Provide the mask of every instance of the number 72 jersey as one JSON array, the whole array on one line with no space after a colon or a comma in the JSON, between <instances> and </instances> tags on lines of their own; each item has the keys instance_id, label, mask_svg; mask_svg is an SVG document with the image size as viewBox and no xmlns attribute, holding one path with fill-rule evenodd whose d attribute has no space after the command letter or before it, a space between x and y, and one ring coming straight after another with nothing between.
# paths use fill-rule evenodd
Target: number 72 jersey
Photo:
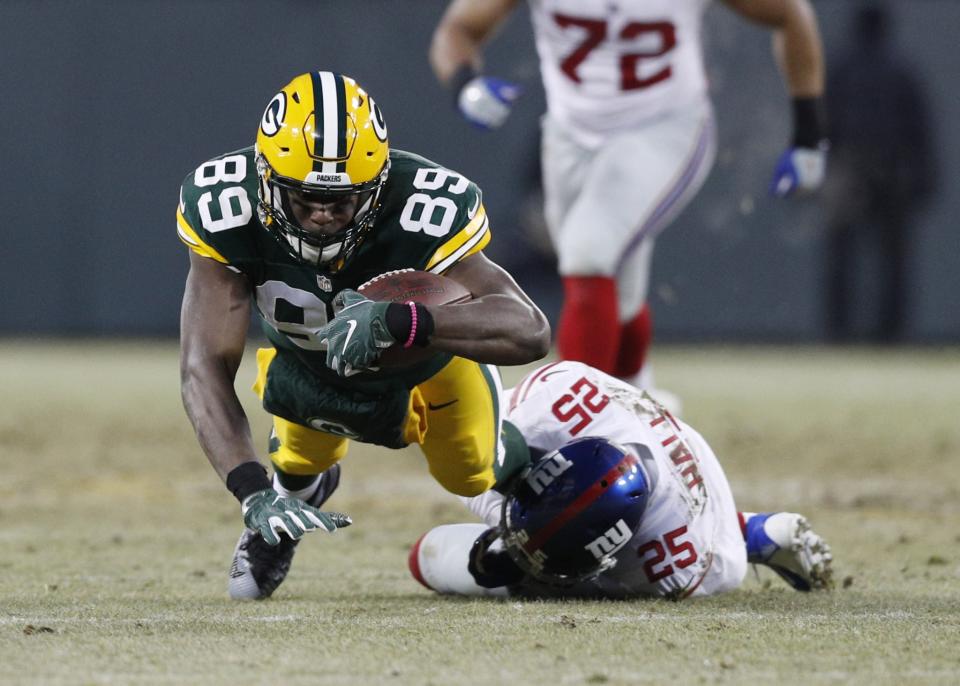
<instances>
[{"instance_id":1,"label":"number 72 jersey","mask_svg":"<svg viewBox=\"0 0 960 686\"><path fill-rule=\"evenodd\" d=\"M338 291L357 286L386 271L408 268L443 273L459 261L483 249L491 238L479 188L465 177L414 154L398 150L390 151L391 166L376 222L350 261L339 270L328 272L297 260L260 222L257 214L258 182L252 146L211 160L187 176L182 185L177 218L179 236L192 250L248 277L253 289L252 296L268 337L275 346L290 351L319 375L335 383L338 377L325 366L325 349L314 333L332 317L331 302ZM360 375L372 380L400 373L385 371Z\"/></svg>"},{"instance_id":2,"label":"number 72 jersey","mask_svg":"<svg viewBox=\"0 0 960 686\"><path fill-rule=\"evenodd\" d=\"M746 570L746 549L730 487L713 451L695 430L665 412L655 401L631 386L581 363L566 361L542 367L528 375L506 398L505 418L516 425L534 451L550 452L577 438L590 436L606 438L637 455L654 485L643 517L633 537L616 553L617 565L596 579L579 585L567 594L612 597L658 596L679 599L694 595L715 593L739 587ZM611 539L611 551L623 542Z\"/></svg>"},{"instance_id":3,"label":"number 72 jersey","mask_svg":"<svg viewBox=\"0 0 960 686\"><path fill-rule=\"evenodd\" d=\"M706 97L707 89L700 36L703 13L710 0L529 0L532 20L550 118L586 142L617 131L634 129L672 109L680 109Z\"/></svg>"}]
</instances>

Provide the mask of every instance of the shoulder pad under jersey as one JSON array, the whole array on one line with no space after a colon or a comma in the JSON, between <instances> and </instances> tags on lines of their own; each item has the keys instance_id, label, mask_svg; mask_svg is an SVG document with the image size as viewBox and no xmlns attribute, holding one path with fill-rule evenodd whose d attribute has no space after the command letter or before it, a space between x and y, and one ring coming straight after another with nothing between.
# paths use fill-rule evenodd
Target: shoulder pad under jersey
<instances>
[{"instance_id":1,"label":"shoulder pad under jersey","mask_svg":"<svg viewBox=\"0 0 960 686\"><path fill-rule=\"evenodd\" d=\"M441 274L462 259L483 249L490 240L489 224L480 189L463 175L412 153L396 150L391 152L391 168L374 233L379 254L394 268L412 267Z\"/></svg>"},{"instance_id":2,"label":"shoulder pad under jersey","mask_svg":"<svg viewBox=\"0 0 960 686\"><path fill-rule=\"evenodd\" d=\"M262 229L256 214L258 180L254 160L253 147L212 158L186 176L181 186L177 217L177 228L180 239L194 252L240 269L246 263L257 260L256 237Z\"/></svg>"}]
</instances>

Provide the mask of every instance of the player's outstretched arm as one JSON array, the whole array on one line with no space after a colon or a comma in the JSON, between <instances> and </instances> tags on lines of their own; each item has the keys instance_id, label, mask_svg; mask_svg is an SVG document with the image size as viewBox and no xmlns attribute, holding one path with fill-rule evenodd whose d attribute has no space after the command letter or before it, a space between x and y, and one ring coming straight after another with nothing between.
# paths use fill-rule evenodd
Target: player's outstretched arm
<instances>
[{"instance_id":1,"label":"player's outstretched arm","mask_svg":"<svg viewBox=\"0 0 960 686\"><path fill-rule=\"evenodd\" d=\"M201 446L217 473L225 480L231 471L243 463L257 460L248 422L234 388L234 380L242 358L250 316L250 290L246 277L231 271L221 263L190 251L190 265L181 310L180 372L182 398L186 412L195 430Z\"/></svg>"},{"instance_id":2,"label":"player's outstretched arm","mask_svg":"<svg viewBox=\"0 0 960 686\"><path fill-rule=\"evenodd\" d=\"M506 271L479 252L464 259L449 270L445 275L461 283L474 295L474 299L466 303L428 308L433 316L434 328L430 341L432 347L484 363L510 365L526 364L540 359L548 353L550 344L550 326L544 314Z\"/></svg>"},{"instance_id":3,"label":"player's outstretched arm","mask_svg":"<svg viewBox=\"0 0 960 686\"><path fill-rule=\"evenodd\" d=\"M247 419L234 389L234 381L243 354L250 313L249 285L246 278L231 271L217 261L190 252L190 267L181 310L181 392L184 406L204 451L214 468L240 503L246 527L260 532L267 544L277 545L281 532L296 540L310 530L334 531L352 523L349 517L336 513L324 513L294 498L282 498L273 488L264 468L257 459Z\"/></svg>"},{"instance_id":4,"label":"player's outstretched arm","mask_svg":"<svg viewBox=\"0 0 960 686\"><path fill-rule=\"evenodd\" d=\"M450 88L456 106L467 120L479 128L491 129L500 127L509 115L514 101L522 91L516 84L482 74L482 49L518 4L518 0L452 0L434 32L429 52L430 63L438 80Z\"/></svg>"},{"instance_id":5,"label":"player's outstretched arm","mask_svg":"<svg viewBox=\"0 0 960 686\"><path fill-rule=\"evenodd\" d=\"M792 143L779 158L771 184L771 193L781 197L818 190L824 180L828 145L822 98L824 90L824 58L816 15L808 0L723 0L726 4L743 16L774 30L774 50L792 100L794 133Z\"/></svg>"}]
</instances>

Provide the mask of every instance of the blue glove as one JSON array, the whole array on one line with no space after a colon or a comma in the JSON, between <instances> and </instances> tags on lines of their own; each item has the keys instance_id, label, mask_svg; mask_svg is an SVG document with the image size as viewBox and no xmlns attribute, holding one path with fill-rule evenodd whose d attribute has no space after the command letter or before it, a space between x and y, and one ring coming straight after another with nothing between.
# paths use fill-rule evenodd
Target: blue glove
<instances>
[{"instance_id":1,"label":"blue glove","mask_svg":"<svg viewBox=\"0 0 960 686\"><path fill-rule=\"evenodd\" d=\"M478 75L469 80L460 90L457 99L457 105L462 115L471 123L481 129L488 130L499 128L510 114L513 103L520 95L522 90L518 85L499 78L482 76Z\"/></svg>"},{"instance_id":2,"label":"blue glove","mask_svg":"<svg viewBox=\"0 0 960 686\"><path fill-rule=\"evenodd\" d=\"M818 148L792 147L783 153L777 163L770 186L771 195L782 198L795 194L802 195L809 194L819 189L824 180L827 160L827 147L824 145Z\"/></svg>"},{"instance_id":3,"label":"blue glove","mask_svg":"<svg viewBox=\"0 0 960 686\"><path fill-rule=\"evenodd\" d=\"M366 370L378 359L381 351L397 342L386 325L386 312L390 303L371 301L356 291L345 288L334 299L333 306L337 313L333 319L315 332L320 342L327 344L326 365L344 378Z\"/></svg>"}]
</instances>

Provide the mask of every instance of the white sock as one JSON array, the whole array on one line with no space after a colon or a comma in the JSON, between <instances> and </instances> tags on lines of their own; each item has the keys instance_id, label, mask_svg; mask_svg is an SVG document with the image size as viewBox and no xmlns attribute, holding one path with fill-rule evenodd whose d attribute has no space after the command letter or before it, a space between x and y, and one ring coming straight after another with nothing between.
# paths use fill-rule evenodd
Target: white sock
<instances>
[{"instance_id":1,"label":"white sock","mask_svg":"<svg viewBox=\"0 0 960 686\"><path fill-rule=\"evenodd\" d=\"M306 502L316 493L322 480L323 474L317 475L315 479L311 484L304 488L296 490L290 490L284 487L280 482L277 473L273 474L273 487L282 497L293 497Z\"/></svg>"},{"instance_id":2,"label":"white sock","mask_svg":"<svg viewBox=\"0 0 960 686\"><path fill-rule=\"evenodd\" d=\"M414 546L409 560L411 572L418 581L438 593L471 596L495 596L502 597L507 595L506 587L490 589L478 585L468 570L469 554L476 538L488 528L485 524L471 524L440 525L425 534Z\"/></svg>"}]
</instances>

